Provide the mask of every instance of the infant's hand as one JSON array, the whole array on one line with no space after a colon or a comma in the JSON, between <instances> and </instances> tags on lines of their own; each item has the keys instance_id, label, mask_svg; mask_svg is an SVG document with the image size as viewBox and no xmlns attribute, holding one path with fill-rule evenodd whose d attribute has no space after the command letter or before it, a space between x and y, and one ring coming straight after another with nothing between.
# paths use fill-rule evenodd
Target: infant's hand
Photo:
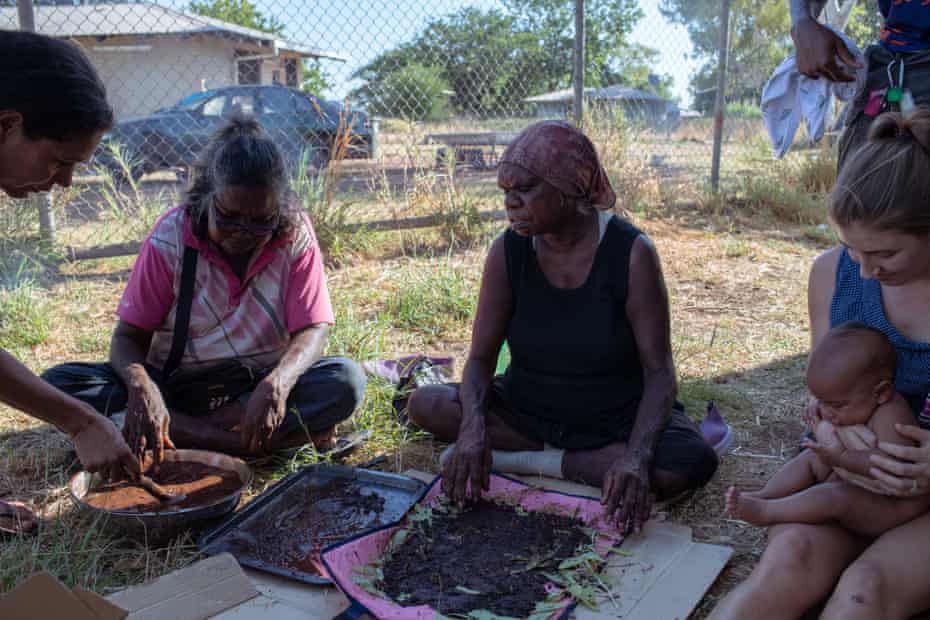
<instances>
[{"instance_id":1,"label":"infant's hand","mask_svg":"<svg viewBox=\"0 0 930 620\"><path fill-rule=\"evenodd\" d=\"M802 444L803 448L812 450L826 462L832 465L833 461L841 456L846 449L837 433L836 427L832 424L822 420L815 427L815 431L816 441L805 440Z\"/></svg>"},{"instance_id":2,"label":"infant's hand","mask_svg":"<svg viewBox=\"0 0 930 620\"><path fill-rule=\"evenodd\" d=\"M836 443L842 443L837 432L837 427L833 424L823 419L819 419L814 425L812 430L818 444L825 445Z\"/></svg>"},{"instance_id":3,"label":"infant's hand","mask_svg":"<svg viewBox=\"0 0 930 620\"><path fill-rule=\"evenodd\" d=\"M803 421L808 427L812 428L822 419L818 400L812 395L808 397L807 402L802 413L802 417Z\"/></svg>"},{"instance_id":4,"label":"infant's hand","mask_svg":"<svg viewBox=\"0 0 930 620\"><path fill-rule=\"evenodd\" d=\"M866 425L855 425L841 426L836 428L836 433L847 450L870 450L877 447L877 437Z\"/></svg>"}]
</instances>

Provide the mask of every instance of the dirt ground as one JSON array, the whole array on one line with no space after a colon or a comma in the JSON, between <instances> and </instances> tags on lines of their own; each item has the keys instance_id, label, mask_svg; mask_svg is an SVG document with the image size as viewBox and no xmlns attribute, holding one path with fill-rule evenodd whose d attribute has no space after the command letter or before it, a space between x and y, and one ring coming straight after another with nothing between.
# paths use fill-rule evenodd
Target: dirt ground
<instances>
[{"instance_id":1,"label":"dirt ground","mask_svg":"<svg viewBox=\"0 0 930 620\"><path fill-rule=\"evenodd\" d=\"M690 414L699 419L707 402L713 400L737 433L733 448L708 486L658 516L690 526L697 540L734 547L734 557L702 602L694 618L704 618L718 599L749 574L765 544L764 530L723 516L723 492L734 482L750 490L758 487L788 458L795 454L801 429L799 411L805 395L802 378L807 348L806 293L807 273L814 257L827 246L809 237L802 226L780 223L734 207L711 211L694 199L674 199L696 195L696 188L683 186L666 192L672 198L662 206L632 212L632 219L651 236L661 257L672 306L673 342L681 398ZM418 278L427 278L438 269L449 270L456 292L474 298L488 241L503 227L500 222L488 224L489 235L477 243L458 247L437 243L424 231L407 231L366 249L356 258L328 271L328 280L342 331L333 335L344 351L387 359L416 352L453 355L459 374L467 354L470 320L427 316L419 321L439 320L440 330L409 329L396 317L396 302ZM133 261L133 257L70 264L37 293L55 325L43 343L13 350L36 371L67 360L105 360L113 314ZM64 489L67 440L21 414L6 408L0 409L0 498L26 500L54 520L67 499ZM382 454L388 457L385 469L399 472L411 467L437 473L440 443L425 437L407 435L367 410L358 424L383 423L385 435L353 456L354 463ZM0 563L9 565L0 585L5 590L38 563L35 553L68 554L64 544L34 551L14 542L0 540ZM142 561L121 557L105 565L108 572L116 564L138 581L190 561L195 555L188 547ZM68 574L71 581L105 591L125 583L102 569L81 565ZM500 208L493 194L493 171L471 171L462 180L478 190L489 189L486 209ZM344 177L346 193L370 191L370 171ZM359 218L382 219L383 207L371 198L358 200ZM143 182L155 192L176 190L170 178ZM402 173L387 176L388 182L404 188ZM275 478L269 474L257 481L254 494ZM376 395L370 385L367 407L377 409Z\"/></svg>"}]
</instances>

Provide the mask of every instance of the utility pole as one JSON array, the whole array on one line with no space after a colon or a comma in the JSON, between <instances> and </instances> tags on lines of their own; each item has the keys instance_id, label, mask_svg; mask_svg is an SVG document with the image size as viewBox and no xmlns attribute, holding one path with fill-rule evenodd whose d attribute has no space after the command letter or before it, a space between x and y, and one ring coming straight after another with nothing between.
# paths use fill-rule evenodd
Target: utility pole
<instances>
[{"instance_id":1,"label":"utility pole","mask_svg":"<svg viewBox=\"0 0 930 620\"><path fill-rule=\"evenodd\" d=\"M720 165L726 100L725 96L728 59L729 27L729 18L730 0L721 0L720 13L720 30L718 56L718 76L715 103L713 152L712 159L711 184L714 191L719 190Z\"/></svg>"},{"instance_id":2,"label":"utility pole","mask_svg":"<svg viewBox=\"0 0 930 620\"><path fill-rule=\"evenodd\" d=\"M573 83L574 89L574 113L576 125L580 126L583 120L584 110L584 77L585 55L585 33L584 0L575 0L575 23Z\"/></svg>"},{"instance_id":3,"label":"utility pole","mask_svg":"<svg viewBox=\"0 0 930 620\"><path fill-rule=\"evenodd\" d=\"M37 208L39 215L40 235L43 242L50 250L54 245L54 217L50 192L41 192L33 195L30 199ZM36 32L35 15L33 0L17 0L19 23L21 31Z\"/></svg>"}]
</instances>

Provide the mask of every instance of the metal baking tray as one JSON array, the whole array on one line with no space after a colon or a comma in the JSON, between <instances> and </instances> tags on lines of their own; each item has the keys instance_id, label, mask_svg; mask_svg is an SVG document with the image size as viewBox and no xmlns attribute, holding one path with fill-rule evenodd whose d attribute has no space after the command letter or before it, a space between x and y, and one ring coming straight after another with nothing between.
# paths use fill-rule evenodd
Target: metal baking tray
<instances>
[{"instance_id":1,"label":"metal baking tray","mask_svg":"<svg viewBox=\"0 0 930 620\"><path fill-rule=\"evenodd\" d=\"M253 500L237 513L198 540L199 549L210 556L227 551L235 556L241 565L310 584L326 584L331 583L318 556L321 549L331 544L349 539L363 532L400 519L419 498L425 486L423 482L400 475L336 465L317 464L308 466L282 480Z\"/></svg>"}]
</instances>

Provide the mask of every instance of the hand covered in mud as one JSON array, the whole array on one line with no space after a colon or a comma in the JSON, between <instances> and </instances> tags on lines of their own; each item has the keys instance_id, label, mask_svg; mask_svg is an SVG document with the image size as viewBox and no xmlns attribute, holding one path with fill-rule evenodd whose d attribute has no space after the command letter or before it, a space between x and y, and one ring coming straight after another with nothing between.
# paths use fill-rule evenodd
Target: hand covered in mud
<instances>
[{"instance_id":1,"label":"hand covered in mud","mask_svg":"<svg viewBox=\"0 0 930 620\"><path fill-rule=\"evenodd\" d=\"M274 433L280 426L286 416L288 392L274 378L272 374L257 384L249 399L240 427L240 435L241 445L244 450L252 454L267 453L272 451L272 437Z\"/></svg>"},{"instance_id":2,"label":"hand covered in mud","mask_svg":"<svg viewBox=\"0 0 930 620\"><path fill-rule=\"evenodd\" d=\"M627 451L609 468L603 479L601 501L608 519L613 520L626 532L639 531L650 516L653 500L650 487L648 459L639 458Z\"/></svg>"},{"instance_id":3,"label":"hand covered in mud","mask_svg":"<svg viewBox=\"0 0 930 620\"><path fill-rule=\"evenodd\" d=\"M490 482L491 456L490 444L483 418L463 425L451 457L443 469L442 490L454 503L461 505L467 500L479 500L482 490L488 490Z\"/></svg>"},{"instance_id":4,"label":"hand covered in mud","mask_svg":"<svg viewBox=\"0 0 930 620\"><path fill-rule=\"evenodd\" d=\"M137 478L141 474L140 462L134 455L114 424L94 411L90 411L89 424L72 436L76 453L86 471L100 473L105 480L116 481L126 477Z\"/></svg>"},{"instance_id":5,"label":"hand covered in mud","mask_svg":"<svg viewBox=\"0 0 930 620\"><path fill-rule=\"evenodd\" d=\"M163 461L164 449L176 449L169 435L170 423L170 416L162 395L156 385L148 377L128 386L127 415L123 433L131 451L141 461L146 449L152 450L153 461L156 467Z\"/></svg>"}]
</instances>

